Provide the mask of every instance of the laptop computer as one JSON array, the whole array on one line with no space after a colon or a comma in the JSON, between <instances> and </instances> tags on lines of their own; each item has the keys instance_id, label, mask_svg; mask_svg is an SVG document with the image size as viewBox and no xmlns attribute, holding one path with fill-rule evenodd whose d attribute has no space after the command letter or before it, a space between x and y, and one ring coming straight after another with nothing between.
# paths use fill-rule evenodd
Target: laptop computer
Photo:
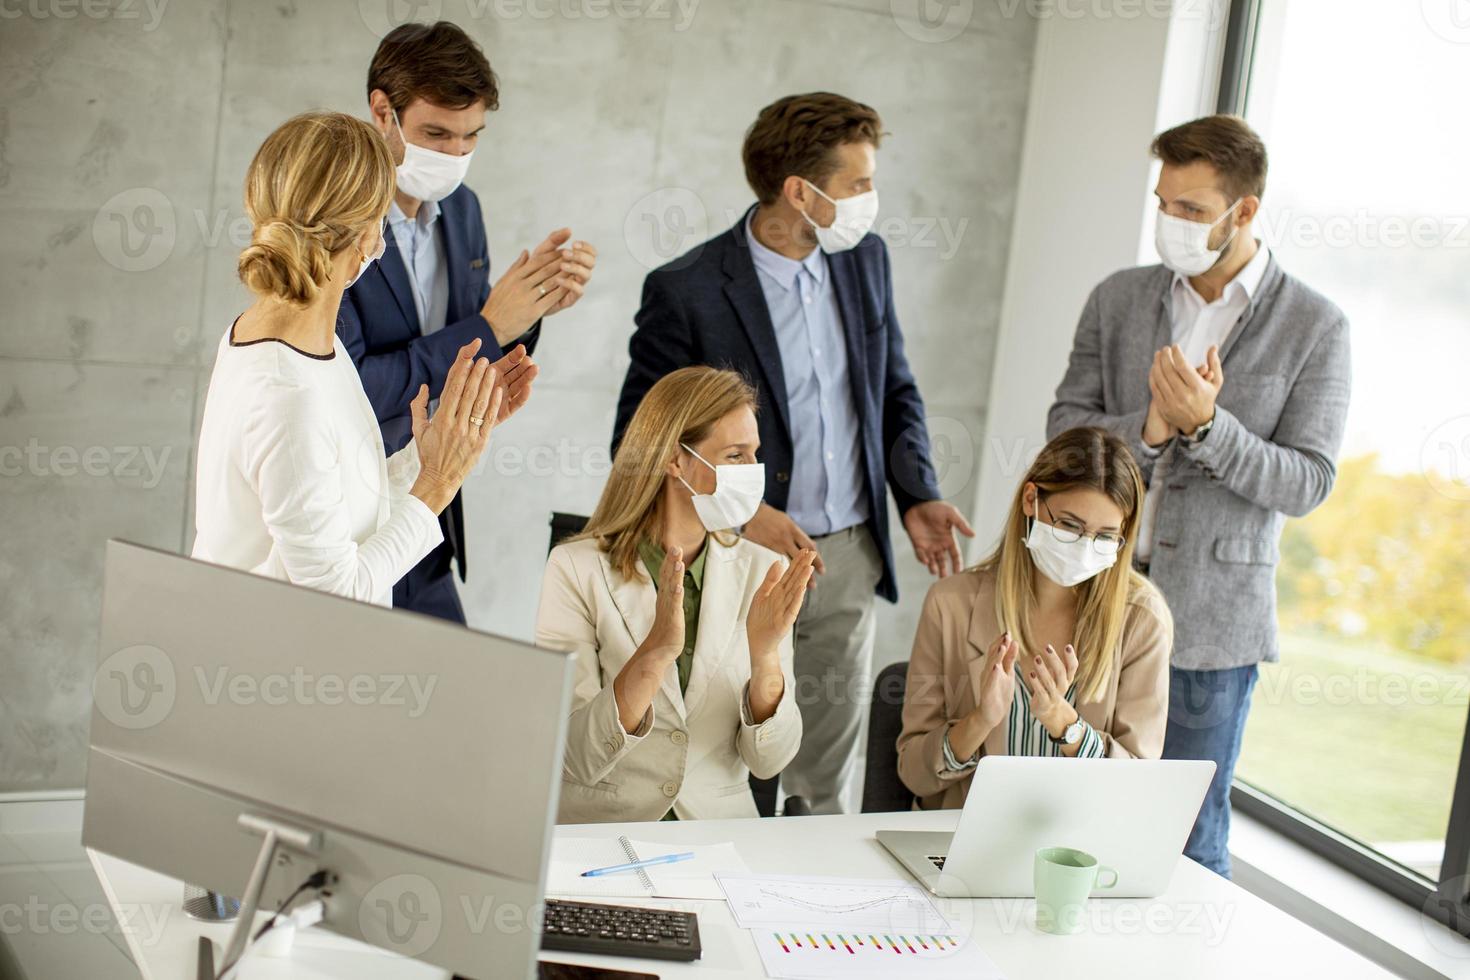
<instances>
[{"instance_id":1,"label":"laptop computer","mask_svg":"<svg viewBox=\"0 0 1470 980\"><path fill-rule=\"evenodd\" d=\"M1118 884L1105 893L1110 897L1154 897L1166 891L1216 768L1211 761L987 757L980 759L955 833L879 830L876 838L930 893L947 898L1034 897L1033 861L1036 850L1053 845L1081 849L1118 873Z\"/></svg>"}]
</instances>

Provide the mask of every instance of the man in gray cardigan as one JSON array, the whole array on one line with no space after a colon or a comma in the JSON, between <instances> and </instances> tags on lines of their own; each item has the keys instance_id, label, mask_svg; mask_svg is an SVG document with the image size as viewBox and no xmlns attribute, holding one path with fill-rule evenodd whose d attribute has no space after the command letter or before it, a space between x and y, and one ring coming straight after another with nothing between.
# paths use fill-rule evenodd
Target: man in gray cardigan
<instances>
[{"instance_id":1,"label":"man in gray cardigan","mask_svg":"<svg viewBox=\"0 0 1470 980\"><path fill-rule=\"evenodd\" d=\"M1155 192L1160 204L1155 241L1164 264L1116 272L1094 289L1083 310L1068 367L1048 416L1048 437L1085 424L1106 427L1130 442L1148 485L1137 551L1139 566L1163 591L1176 622L1165 758L1213 759L1218 769L1186 848L1187 856L1228 877L1229 790L1259 662L1278 660L1275 577L1284 518L1305 515L1324 500L1332 488L1349 400L1350 370L1348 321L1335 305L1285 272L1251 232L1266 180L1266 150L1258 136L1239 117L1215 115L1187 123L1158 135L1151 149L1163 164Z\"/></svg>"}]
</instances>

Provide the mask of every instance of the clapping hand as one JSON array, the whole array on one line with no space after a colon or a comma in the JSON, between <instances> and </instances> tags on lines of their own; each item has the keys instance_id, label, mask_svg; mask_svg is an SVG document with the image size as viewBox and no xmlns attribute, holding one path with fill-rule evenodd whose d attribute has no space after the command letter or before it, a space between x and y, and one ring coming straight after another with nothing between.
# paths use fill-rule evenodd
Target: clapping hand
<instances>
[{"instance_id":1,"label":"clapping hand","mask_svg":"<svg viewBox=\"0 0 1470 980\"><path fill-rule=\"evenodd\" d=\"M1007 632L996 638L987 652L981 678L981 688L976 705L971 714L977 725L981 741L1009 714L1014 695L1014 666L1019 650L1019 643Z\"/></svg>"},{"instance_id":2,"label":"clapping hand","mask_svg":"<svg viewBox=\"0 0 1470 980\"><path fill-rule=\"evenodd\" d=\"M667 551L659 571L655 619L651 631L643 646L666 662L672 662L683 652L686 628L684 614L683 599L685 567L681 548L675 547Z\"/></svg>"},{"instance_id":3,"label":"clapping hand","mask_svg":"<svg viewBox=\"0 0 1470 980\"><path fill-rule=\"evenodd\" d=\"M801 607L814 567L816 551L804 548L782 573L779 561L773 562L751 603L746 622L747 638L752 661L775 656L781 640L790 633Z\"/></svg>"},{"instance_id":4,"label":"clapping hand","mask_svg":"<svg viewBox=\"0 0 1470 980\"><path fill-rule=\"evenodd\" d=\"M576 241L566 244L571 234L570 229L564 228L552 232L532 252L533 256L547 252L559 252L561 257L558 276L554 282L563 289L559 299L548 311L547 315L558 313L570 307L581 299L595 267L598 250L588 242Z\"/></svg>"},{"instance_id":5,"label":"clapping hand","mask_svg":"<svg viewBox=\"0 0 1470 980\"><path fill-rule=\"evenodd\" d=\"M1030 695L1030 705L1033 715L1050 731L1056 732L1065 728L1074 719L1074 710L1066 698L1078 671L1078 658L1074 646L1068 643L1060 655L1050 644L1034 658L1025 676Z\"/></svg>"},{"instance_id":6,"label":"clapping hand","mask_svg":"<svg viewBox=\"0 0 1470 980\"><path fill-rule=\"evenodd\" d=\"M1008 717L1014 698L1015 688L1014 669L1020 645L1007 631L995 639L988 650L980 667L979 688L975 707L953 724L948 731L950 747L958 759L970 759L977 753L990 733Z\"/></svg>"},{"instance_id":7,"label":"clapping hand","mask_svg":"<svg viewBox=\"0 0 1470 980\"><path fill-rule=\"evenodd\" d=\"M1171 348L1165 348L1156 353L1154 364L1150 371L1150 388L1153 396L1147 411L1142 439L1145 444L1157 449L1180 434L1181 430L1166 419L1163 413L1160 394L1154 383L1154 368L1158 366L1161 358ZM1217 394L1223 384L1223 372L1220 368L1217 348L1211 347L1207 363L1196 367L1195 371Z\"/></svg>"},{"instance_id":8,"label":"clapping hand","mask_svg":"<svg viewBox=\"0 0 1470 980\"><path fill-rule=\"evenodd\" d=\"M412 430L420 461L420 473L410 491L438 515L445 509L478 461L500 416L505 391L497 382L497 373L485 358L475 358L482 342L476 339L461 348L448 376L432 419L428 416L429 388L423 384L411 404Z\"/></svg>"},{"instance_id":9,"label":"clapping hand","mask_svg":"<svg viewBox=\"0 0 1470 980\"><path fill-rule=\"evenodd\" d=\"M1180 346L1174 345L1157 351L1148 377L1152 401L1149 414L1169 425L1175 432L1189 434L1214 418L1216 398L1225 380L1218 347L1212 346L1207 353L1207 364L1197 368L1189 365ZM1146 423L1146 434L1150 426Z\"/></svg>"},{"instance_id":10,"label":"clapping hand","mask_svg":"<svg viewBox=\"0 0 1470 980\"><path fill-rule=\"evenodd\" d=\"M638 730L647 716L653 698L670 667L684 650L686 633L683 603L685 566L681 548L668 548L658 572L654 621L650 632L614 678L613 687L620 722L627 733Z\"/></svg>"},{"instance_id":11,"label":"clapping hand","mask_svg":"<svg viewBox=\"0 0 1470 980\"><path fill-rule=\"evenodd\" d=\"M555 249L532 253L523 250L492 288L480 313L493 331L495 342L502 347L524 334L535 323L566 297L568 290L557 282L561 271L561 253Z\"/></svg>"},{"instance_id":12,"label":"clapping hand","mask_svg":"<svg viewBox=\"0 0 1470 980\"><path fill-rule=\"evenodd\" d=\"M531 395L532 383L539 374L539 367L531 358L524 345L519 345L491 365L500 387L505 391L496 422L504 422L527 403Z\"/></svg>"}]
</instances>

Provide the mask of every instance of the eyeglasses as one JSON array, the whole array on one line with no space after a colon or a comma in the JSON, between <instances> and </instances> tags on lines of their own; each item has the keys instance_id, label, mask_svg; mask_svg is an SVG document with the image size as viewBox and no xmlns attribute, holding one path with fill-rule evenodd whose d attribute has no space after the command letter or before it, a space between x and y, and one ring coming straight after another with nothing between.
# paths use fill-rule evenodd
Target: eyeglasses
<instances>
[{"instance_id":1,"label":"eyeglasses","mask_svg":"<svg viewBox=\"0 0 1470 980\"><path fill-rule=\"evenodd\" d=\"M1046 501L1040 500L1041 504L1046 510L1052 535L1058 541L1065 544L1075 543L1085 537L1091 539L1093 551L1102 556L1114 556L1118 554L1123 544L1122 534L1108 531L1089 533L1085 526L1074 520L1066 518L1057 521Z\"/></svg>"}]
</instances>

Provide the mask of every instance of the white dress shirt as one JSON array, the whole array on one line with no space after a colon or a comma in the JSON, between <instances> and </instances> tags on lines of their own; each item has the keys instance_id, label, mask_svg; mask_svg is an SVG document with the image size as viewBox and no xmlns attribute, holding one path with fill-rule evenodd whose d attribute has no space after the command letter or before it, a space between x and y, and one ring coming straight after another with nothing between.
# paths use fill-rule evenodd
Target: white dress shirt
<instances>
[{"instance_id":1,"label":"white dress shirt","mask_svg":"<svg viewBox=\"0 0 1470 980\"><path fill-rule=\"evenodd\" d=\"M1188 363L1194 366L1204 365L1209 347L1222 347L1249 306L1260 285L1269 261L1269 249L1258 241L1256 254L1226 286L1215 300L1207 303L1193 287L1188 277L1175 272L1171 288L1172 342L1180 346ZM1166 460L1160 459L1153 470L1144 503L1136 552L1138 560L1146 563L1151 556L1153 541L1153 525L1167 470ZM1154 456L1161 455L1165 446L1152 451Z\"/></svg>"},{"instance_id":2,"label":"white dress shirt","mask_svg":"<svg viewBox=\"0 0 1470 980\"><path fill-rule=\"evenodd\" d=\"M234 344L233 323L220 344L207 395L196 455L196 536L192 557L389 607L394 584L443 539L437 515L409 491L420 470L415 442L386 460L381 432L354 365L338 338L330 356L308 354L281 341L268 339Z\"/></svg>"}]
</instances>

